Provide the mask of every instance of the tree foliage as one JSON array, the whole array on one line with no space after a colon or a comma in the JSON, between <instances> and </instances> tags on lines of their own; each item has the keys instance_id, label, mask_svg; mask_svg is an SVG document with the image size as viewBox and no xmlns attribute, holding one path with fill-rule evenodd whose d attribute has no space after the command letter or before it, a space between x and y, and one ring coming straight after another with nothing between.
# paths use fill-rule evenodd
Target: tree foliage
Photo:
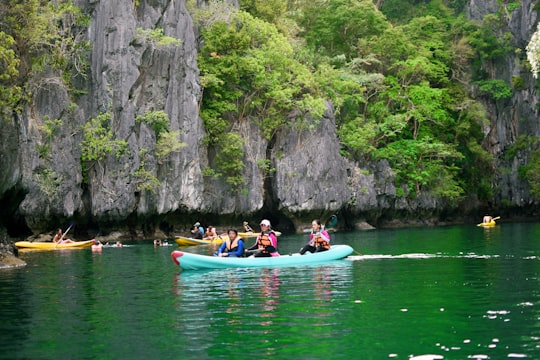
<instances>
[{"instance_id":1,"label":"tree foliage","mask_svg":"<svg viewBox=\"0 0 540 360\"><path fill-rule=\"evenodd\" d=\"M117 139L110 128L111 114L109 113L102 113L92 119L84 125L84 131L83 140L81 144L82 155L81 158L84 161L91 162L93 161L98 162L104 160L107 156L112 155L116 156L118 158L129 152L126 141L122 139Z\"/></svg>"},{"instance_id":2,"label":"tree foliage","mask_svg":"<svg viewBox=\"0 0 540 360\"><path fill-rule=\"evenodd\" d=\"M322 89L335 106L336 120L344 154L355 159L387 159L397 175L396 185L405 186L407 194L414 195L427 191L447 199L458 200L468 190L478 189L481 185L472 179L462 180L460 176L475 176L471 170L473 165L490 159L480 145L483 136L481 132L470 132L486 119L485 113L476 111L478 104L469 98L463 84L467 82L471 59L475 56L474 42L467 35L476 29L461 18L453 16L454 12L438 0L426 5L412 4L406 12L392 14L393 24L369 1L326 0L303 3L297 17L304 30L302 34L308 47L315 56L302 56L316 66L316 75ZM377 3L382 9L392 7L391 3ZM495 87L497 96L504 95L502 87ZM495 26L489 23L483 29ZM491 40L484 31L486 41Z\"/></svg>"},{"instance_id":3,"label":"tree foliage","mask_svg":"<svg viewBox=\"0 0 540 360\"><path fill-rule=\"evenodd\" d=\"M12 36L0 31L0 117L7 117L8 109L15 109L21 97L21 87L15 84L15 80L19 74L18 69L20 61L16 55L14 48L15 41Z\"/></svg>"},{"instance_id":4,"label":"tree foliage","mask_svg":"<svg viewBox=\"0 0 540 360\"><path fill-rule=\"evenodd\" d=\"M11 71L9 82L0 85L1 86L11 86L18 91L12 102L28 100L34 90L38 87L54 78L63 81L70 91L77 92L72 86L73 79L86 77L89 66L88 58L89 42L84 39L86 28L90 20L71 0L48 1L32 0L25 1L11 0L4 0L0 5L0 32L7 34L13 41L9 48L14 51L12 60L8 60L17 70L16 75ZM0 36L0 43L5 44L5 37ZM19 111L16 106L14 110Z\"/></svg>"},{"instance_id":5,"label":"tree foliage","mask_svg":"<svg viewBox=\"0 0 540 360\"><path fill-rule=\"evenodd\" d=\"M241 181L237 178L241 172L237 171L237 166L243 166L243 148L231 145L238 143L232 140L229 133L238 122L249 121L256 124L266 138L270 139L277 130L293 126L300 127L304 126L302 114L310 114L310 118L317 119L321 117L325 109L324 100L318 94L317 84L310 70L293 58L293 49L287 38L278 31L275 26L258 19L243 11L230 10L231 14L226 21L219 19L209 24L201 31L205 41L205 45L199 55L199 65L202 73L201 82L203 89L202 105L200 114L204 121L207 145L213 146L217 155L215 164L218 175L224 175L229 183L237 185ZM296 122L290 122L292 111L298 114ZM222 158L226 158L230 164L224 162Z\"/></svg>"}]
</instances>

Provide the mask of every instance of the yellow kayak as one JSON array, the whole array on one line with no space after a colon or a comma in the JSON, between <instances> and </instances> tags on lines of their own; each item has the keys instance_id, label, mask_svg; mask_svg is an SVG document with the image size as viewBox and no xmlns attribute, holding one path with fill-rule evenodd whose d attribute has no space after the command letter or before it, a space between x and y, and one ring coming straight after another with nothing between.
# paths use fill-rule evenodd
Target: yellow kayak
<instances>
[{"instance_id":1,"label":"yellow kayak","mask_svg":"<svg viewBox=\"0 0 540 360\"><path fill-rule=\"evenodd\" d=\"M29 249L52 250L62 249L79 248L83 248L92 246L94 240L89 240L85 241L81 241L70 243L55 244L54 242L39 242L21 241L14 243L18 248Z\"/></svg>"},{"instance_id":2,"label":"yellow kayak","mask_svg":"<svg viewBox=\"0 0 540 360\"><path fill-rule=\"evenodd\" d=\"M252 237L256 237L261 233L259 232L238 232L238 234L240 237L247 238ZM281 232L278 231L274 231L275 235L277 236L281 236Z\"/></svg>"},{"instance_id":3,"label":"yellow kayak","mask_svg":"<svg viewBox=\"0 0 540 360\"><path fill-rule=\"evenodd\" d=\"M213 244L220 244L228 238L228 236L223 236L213 239L196 239L188 237L180 236L176 236L175 239L176 243L180 246L206 245Z\"/></svg>"},{"instance_id":4,"label":"yellow kayak","mask_svg":"<svg viewBox=\"0 0 540 360\"><path fill-rule=\"evenodd\" d=\"M492 221L484 223L480 223L476 225L478 226L485 227L494 227L496 224L496 222L492 220Z\"/></svg>"},{"instance_id":5,"label":"yellow kayak","mask_svg":"<svg viewBox=\"0 0 540 360\"><path fill-rule=\"evenodd\" d=\"M500 216L498 216L492 219L492 220L488 222L484 222L477 224L477 226L484 227L494 227L496 224L496 220L500 219Z\"/></svg>"},{"instance_id":6,"label":"yellow kayak","mask_svg":"<svg viewBox=\"0 0 540 360\"><path fill-rule=\"evenodd\" d=\"M196 239L188 237L180 236L176 236L175 239L176 243L180 246L190 246L199 245L220 244L224 242L229 237L226 235L221 235L220 237L213 239ZM238 235L243 238L255 237L260 233L250 232L239 232ZM276 236L280 236L282 232L275 232Z\"/></svg>"}]
</instances>

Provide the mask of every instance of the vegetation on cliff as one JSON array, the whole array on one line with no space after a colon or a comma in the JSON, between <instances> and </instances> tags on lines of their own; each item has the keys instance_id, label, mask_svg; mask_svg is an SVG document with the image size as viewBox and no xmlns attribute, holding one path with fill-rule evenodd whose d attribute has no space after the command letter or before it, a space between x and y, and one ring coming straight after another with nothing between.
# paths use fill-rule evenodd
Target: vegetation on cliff
<instances>
[{"instance_id":1,"label":"vegetation on cliff","mask_svg":"<svg viewBox=\"0 0 540 360\"><path fill-rule=\"evenodd\" d=\"M437 1L421 6L408 5L406 13L397 12L395 3L385 3L380 10L372 1L331 0L327 1L253 1L241 1L241 12L228 7L229 15L199 22L205 42L199 57L204 90L201 114L205 121L209 143L227 143L226 135L241 118L259 122L268 137L277 128L291 125L289 115L295 110L319 115L321 98L330 99L334 105L343 155L357 161L387 159L396 173L399 196L414 196L424 191L452 201L471 195L485 200L491 197L492 157L480 146L484 135L480 128L488 119L482 105L469 96L468 88L475 77L481 90L495 99L508 95L509 87L505 82L479 74L474 65L479 56L495 59L504 48L498 46L501 41L490 32L467 21L450 5Z\"/></svg>"},{"instance_id":2,"label":"vegetation on cliff","mask_svg":"<svg viewBox=\"0 0 540 360\"><path fill-rule=\"evenodd\" d=\"M329 0L242 0L238 10L223 2L211 0L198 8L192 0L189 8L203 38L198 60L203 90L200 106L210 158L205 174L223 178L235 189L242 189L244 148L236 127L244 121L259 127L267 140L271 140L278 130L312 128L325 110L325 100L332 100L343 156L360 163L387 159L395 173L398 196L413 197L425 192L455 202L466 196L488 201L492 196L493 158L481 145L485 137L482 127L488 122L485 109L471 94L471 88L496 103L509 98L521 82L517 78L510 84L496 77L486 64L498 62L511 51L510 35L502 30L503 13L489 14L480 25L463 18L464 3L459 1L445 2L438 0L420 3L411 1ZM37 0L20 1L6 0L0 7L0 109L19 112L21 105L30 100L33 89L46 81L61 81L76 95L76 79L85 77L88 70L87 52L90 45L84 40L84 31L90 20L70 1L45 2ZM104 155L123 155L124 141L115 138L108 127L110 113L88 119L82 146L83 171L98 165ZM150 126L156 134L156 152L152 154L159 160L178 149L178 132L168 131L165 112L155 111L138 118L138 122ZM146 149L141 149L141 164L134 176L138 190L152 190L159 186L159 179L145 168ZM163 36L161 29L139 30L135 36L157 44L166 39L179 46L180 41ZM53 196L54 184L61 180L52 172L43 170L39 179L44 193ZM537 166L523 167L523 175L537 196L540 182ZM43 119L45 133L59 124L55 119ZM38 149L45 159L49 147L45 140ZM262 172L273 171L264 160L260 165ZM516 7L506 6L505 11L511 11Z\"/></svg>"}]
</instances>

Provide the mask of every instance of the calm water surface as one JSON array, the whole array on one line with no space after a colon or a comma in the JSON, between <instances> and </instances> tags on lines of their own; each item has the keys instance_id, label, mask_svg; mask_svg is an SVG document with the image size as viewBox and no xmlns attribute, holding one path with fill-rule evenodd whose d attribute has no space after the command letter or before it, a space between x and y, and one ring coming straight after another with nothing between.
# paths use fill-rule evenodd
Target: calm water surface
<instances>
[{"instance_id":1,"label":"calm water surface","mask_svg":"<svg viewBox=\"0 0 540 360\"><path fill-rule=\"evenodd\" d=\"M333 234L333 242L350 244L356 251L349 259L320 266L270 269L237 269L200 272L182 272L171 262L170 253L175 247L152 247L151 241L130 244L123 248L105 248L102 253L92 253L90 249L24 253L20 255L29 264L25 268L0 271L0 359L365 359L408 359L412 357L436 359L498 359L519 358L540 359L540 223L503 224L486 230L471 225L417 229L376 230ZM280 249L283 253L296 251L306 240L305 235L281 236ZM210 247L190 247L190 252L211 253Z\"/></svg>"}]
</instances>

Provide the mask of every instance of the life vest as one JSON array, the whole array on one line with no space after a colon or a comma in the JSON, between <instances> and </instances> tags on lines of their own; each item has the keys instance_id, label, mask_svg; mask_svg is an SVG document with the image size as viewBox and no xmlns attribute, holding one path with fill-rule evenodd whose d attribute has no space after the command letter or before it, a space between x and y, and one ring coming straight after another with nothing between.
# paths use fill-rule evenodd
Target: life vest
<instances>
[{"instance_id":1,"label":"life vest","mask_svg":"<svg viewBox=\"0 0 540 360\"><path fill-rule=\"evenodd\" d=\"M237 236L231 243L230 239L227 239L226 244L224 251L225 252L236 252L238 249L238 245L239 241L241 238Z\"/></svg>"},{"instance_id":2,"label":"life vest","mask_svg":"<svg viewBox=\"0 0 540 360\"><path fill-rule=\"evenodd\" d=\"M314 245L316 248L321 247L327 250L330 249L330 243L322 237L321 237L319 233L315 234L313 239Z\"/></svg>"},{"instance_id":3,"label":"life vest","mask_svg":"<svg viewBox=\"0 0 540 360\"><path fill-rule=\"evenodd\" d=\"M257 241L258 249L262 251L263 252L267 252L266 249L266 247L270 246L274 246L273 245L272 241L269 235L271 233L265 234L267 233L262 233L258 236Z\"/></svg>"}]
</instances>

